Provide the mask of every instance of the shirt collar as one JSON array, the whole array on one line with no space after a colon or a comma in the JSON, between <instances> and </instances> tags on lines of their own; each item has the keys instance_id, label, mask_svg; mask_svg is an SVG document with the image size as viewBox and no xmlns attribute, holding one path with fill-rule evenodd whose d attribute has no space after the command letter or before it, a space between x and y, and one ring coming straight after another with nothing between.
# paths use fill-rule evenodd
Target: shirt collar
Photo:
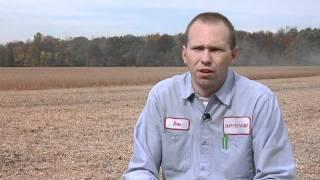
<instances>
[{"instance_id":1,"label":"shirt collar","mask_svg":"<svg viewBox=\"0 0 320 180\"><path fill-rule=\"evenodd\" d=\"M230 106L234 91L233 92L234 86L234 74L233 70L229 69L228 72L227 76L225 81L221 87L215 94L215 95L219 101L227 106Z\"/></svg>"},{"instance_id":2,"label":"shirt collar","mask_svg":"<svg viewBox=\"0 0 320 180\"><path fill-rule=\"evenodd\" d=\"M191 74L192 73L188 72L184 79L183 83L183 87L182 85L183 88L184 86L183 91L181 95L181 98L185 100L189 98L195 94L195 92L192 86L192 83Z\"/></svg>"},{"instance_id":3,"label":"shirt collar","mask_svg":"<svg viewBox=\"0 0 320 180\"><path fill-rule=\"evenodd\" d=\"M234 73L233 70L229 69L228 72L227 76L225 81L221 87L215 94L215 95L219 101L227 106L230 106L233 94L234 77ZM184 79L183 83L184 83L183 87L185 87L184 90L181 95L181 98L185 100L195 95L195 92L192 86L191 72L188 72Z\"/></svg>"}]
</instances>

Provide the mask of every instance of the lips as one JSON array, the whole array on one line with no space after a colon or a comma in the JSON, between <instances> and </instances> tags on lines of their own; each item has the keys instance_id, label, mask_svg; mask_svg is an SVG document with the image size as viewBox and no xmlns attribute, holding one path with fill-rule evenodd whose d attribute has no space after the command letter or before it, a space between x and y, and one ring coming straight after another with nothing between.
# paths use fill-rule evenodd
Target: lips
<instances>
[{"instance_id":1,"label":"lips","mask_svg":"<svg viewBox=\"0 0 320 180\"><path fill-rule=\"evenodd\" d=\"M214 72L210 69L200 69L199 72L204 73L211 73Z\"/></svg>"},{"instance_id":2,"label":"lips","mask_svg":"<svg viewBox=\"0 0 320 180\"><path fill-rule=\"evenodd\" d=\"M198 69L198 74L199 78L204 79L211 79L214 75L214 71L210 69L206 68L201 68L203 69Z\"/></svg>"}]
</instances>

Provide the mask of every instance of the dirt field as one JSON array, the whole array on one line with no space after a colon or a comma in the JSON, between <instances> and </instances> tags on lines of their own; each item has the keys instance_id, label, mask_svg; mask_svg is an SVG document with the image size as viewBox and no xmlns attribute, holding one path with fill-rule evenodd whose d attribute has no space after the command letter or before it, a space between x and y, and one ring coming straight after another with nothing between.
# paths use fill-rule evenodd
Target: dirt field
<instances>
[{"instance_id":1,"label":"dirt field","mask_svg":"<svg viewBox=\"0 0 320 180\"><path fill-rule=\"evenodd\" d=\"M99 67L56 67L58 68L50 67L27 67L25 68L0 68L0 90L38 90L43 89L66 88L91 87L123 86L131 85L154 84L160 80L178 73L186 72L186 67ZM309 76L320 75L320 67L304 66L295 67L293 66L285 66L275 67L270 66L266 67L233 67L239 73L247 76L251 79L259 79L282 78L302 76Z\"/></svg>"},{"instance_id":2,"label":"dirt field","mask_svg":"<svg viewBox=\"0 0 320 180\"><path fill-rule=\"evenodd\" d=\"M146 97L151 85L119 86L84 88L17 91L0 91L0 179L107 179L119 179L126 168L132 152L132 136L135 123L144 105ZM298 169L298 179L319 179L320 165L320 104L320 76L281 79L266 79L260 81L271 87L278 96L282 106L292 142Z\"/></svg>"}]
</instances>

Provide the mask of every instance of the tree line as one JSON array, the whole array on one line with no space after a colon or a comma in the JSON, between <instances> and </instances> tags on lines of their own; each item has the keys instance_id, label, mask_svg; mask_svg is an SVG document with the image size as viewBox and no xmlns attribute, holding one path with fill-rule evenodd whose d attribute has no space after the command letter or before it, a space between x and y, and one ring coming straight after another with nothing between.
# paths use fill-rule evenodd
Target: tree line
<instances>
[{"instance_id":1,"label":"tree line","mask_svg":"<svg viewBox=\"0 0 320 180\"><path fill-rule=\"evenodd\" d=\"M39 33L36 33L33 40L9 42L4 45L0 45L0 67L29 67L33 66L50 67L60 67L85 66L89 67L124 66L183 66L181 55L181 51L184 41L184 34L180 33L175 35L162 34L153 34L142 36L124 35L126 36L103 37L95 38L90 40L85 37L78 37L66 39L61 39ZM237 31L236 34L238 47L240 48L240 55L237 64L242 66L249 65L320 65L320 29L314 28L308 28L300 30L296 28L287 28L273 32L265 31L253 32Z\"/></svg>"}]
</instances>

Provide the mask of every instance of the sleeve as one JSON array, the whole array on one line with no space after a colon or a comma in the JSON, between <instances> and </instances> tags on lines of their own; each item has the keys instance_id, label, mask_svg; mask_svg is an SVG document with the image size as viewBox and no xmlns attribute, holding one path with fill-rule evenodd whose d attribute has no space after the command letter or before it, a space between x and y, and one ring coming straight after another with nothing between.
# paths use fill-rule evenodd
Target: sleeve
<instances>
[{"instance_id":1,"label":"sleeve","mask_svg":"<svg viewBox=\"0 0 320 180\"><path fill-rule=\"evenodd\" d=\"M153 180L158 179L160 165L161 165L162 154L161 135L162 137L161 129L162 119L161 114L158 107L159 105L151 95L149 95L146 105L144 109L139 118L135 128L134 137L134 150L132 158L129 164L128 170L124 174L124 180Z\"/></svg>"},{"instance_id":2,"label":"sleeve","mask_svg":"<svg viewBox=\"0 0 320 180\"><path fill-rule=\"evenodd\" d=\"M253 149L254 157L255 168L256 174L254 178L255 180L270 179L276 179L287 180L296 179L296 168L292 150L290 141L288 135L288 131L284 121L280 107L276 97L272 93L268 94L268 93L260 97L255 107L253 115L252 145Z\"/></svg>"}]
</instances>

